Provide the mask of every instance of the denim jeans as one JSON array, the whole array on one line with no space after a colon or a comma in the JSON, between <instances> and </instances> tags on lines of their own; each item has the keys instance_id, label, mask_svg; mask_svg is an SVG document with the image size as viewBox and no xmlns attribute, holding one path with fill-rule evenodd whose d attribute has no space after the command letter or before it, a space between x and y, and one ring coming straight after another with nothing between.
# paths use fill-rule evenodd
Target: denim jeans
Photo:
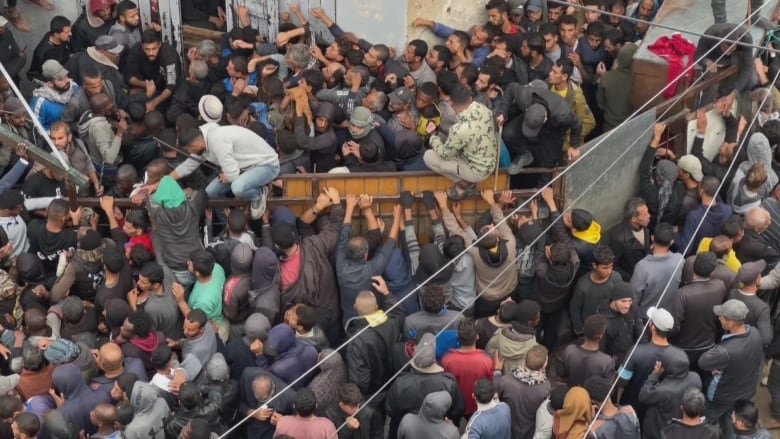
<instances>
[{"instance_id":1,"label":"denim jeans","mask_svg":"<svg viewBox=\"0 0 780 439\"><path fill-rule=\"evenodd\" d=\"M280 169L279 162L273 164L253 167L242 172L239 177L229 184L222 183L216 178L210 182L206 188L207 195L211 198L223 198L230 190L236 198L240 199L257 200L261 198L261 188L271 182L278 176Z\"/></svg>"}]
</instances>

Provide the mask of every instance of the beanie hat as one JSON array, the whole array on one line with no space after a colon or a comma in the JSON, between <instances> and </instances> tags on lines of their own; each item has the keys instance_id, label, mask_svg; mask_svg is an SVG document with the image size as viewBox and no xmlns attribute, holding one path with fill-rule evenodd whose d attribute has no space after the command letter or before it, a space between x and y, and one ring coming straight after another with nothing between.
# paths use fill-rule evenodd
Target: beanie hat
<instances>
[{"instance_id":1,"label":"beanie hat","mask_svg":"<svg viewBox=\"0 0 780 439\"><path fill-rule=\"evenodd\" d=\"M229 370L228 366L224 357L220 352L215 353L207 364L206 369L207 374L210 380L215 381L224 381L228 379L229 375Z\"/></svg>"},{"instance_id":2,"label":"beanie hat","mask_svg":"<svg viewBox=\"0 0 780 439\"><path fill-rule=\"evenodd\" d=\"M629 283L621 281L621 282L616 283L610 297L611 301L626 299L634 299L635 293L634 288Z\"/></svg>"}]
</instances>

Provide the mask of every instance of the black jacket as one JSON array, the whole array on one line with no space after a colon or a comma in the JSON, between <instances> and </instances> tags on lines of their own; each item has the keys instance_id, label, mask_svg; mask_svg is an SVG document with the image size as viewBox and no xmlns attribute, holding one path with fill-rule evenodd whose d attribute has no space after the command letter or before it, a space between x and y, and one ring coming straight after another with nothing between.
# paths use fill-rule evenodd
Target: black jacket
<instances>
[{"instance_id":1,"label":"black jacket","mask_svg":"<svg viewBox=\"0 0 780 439\"><path fill-rule=\"evenodd\" d=\"M125 81L129 82L130 78L138 79L143 81L150 80L155 83L158 96L165 88L174 94L177 83L182 79L182 72L181 63L174 47L167 43L162 43L157 57L154 61L150 61L146 56L143 50L142 44L138 43L128 51L127 66L124 76Z\"/></svg>"},{"instance_id":2,"label":"black jacket","mask_svg":"<svg viewBox=\"0 0 780 439\"><path fill-rule=\"evenodd\" d=\"M166 117L169 123L175 124L176 119L181 115L186 113L196 118L199 116L198 104L201 97L209 93L211 85L205 79L196 83L192 83L184 79L176 89L173 95Z\"/></svg>"},{"instance_id":3,"label":"black jacket","mask_svg":"<svg viewBox=\"0 0 780 439\"><path fill-rule=\"evenodd\" d=\"M673 419L661 432L661 439L720 439L721 435L719 427L705 422L695 426L689 426L683 423L678 419Z\"/></svg>"},{"instance_id":4,"label":"black jacket","mask_svg":"<svg viewBox=\"0 0 780 439\"><path fill-rule=\"evenodd\" d=\"M17 43L11 31L10 31L7 26L5 32L0 37L0 61L3 65L11 78L17 78L20 72L24 66L26 61L25 57L20 57L20 51Z\"/></svg>"},{"instance_id":5,"label":"black jacket","mask_svg":"<svg viewBox=\"0 0 780 439\"><path fill-rule=\"evenodd\" d=\"M716 407L732 406L733 401L740 399L752 400L755 395L763 364L764 355L763 348L763 343L757 330L748 326L746 333L737 335L726 334L719 344L701 355L698 361L699 368L706 371L720 370L720 378L715 389L712 405Z\"/></svg>"},{"instance_id":6,"label":"black jacket","mask_svg":"<svg viewBox=\"0 0 780 439\"><path fill-rule=\"evenodd\" d=\"M384 438L384 420L380 414L370 406L366 406L355 415L359 423L359 427L356 431L345 427L338 432L338 439L380 439ZM337 428L346 422L347 416L340 408L338 403L327 406L322 410L321 415L331 420Z\"/></svg>"},{"instance_id":7,"label":"black jacket","mask_svg":"<svg viewBox=\"0 0 780 439\"><path fill-rule=\"evenodd\" d=\"M389 389L385 404L386 413L396 422L400 422L401 418L408 413L417 413L421 407L424 399L428 394L438 391L446 391L452 396L452 405L447 415L449 419L459 418L464 412L463 398L456 380L451 374L445 372L425 374L410 368L410 371L399 376Z\"/></svg>"},{"instance_id":8,"label":"black jacket","mask_svg":"<svg viewBox=\"0 0 780 439\"><path fill-rule=\"evenodd\" d=\"M119 93L124 93L125 85L125 80L118 68L113 66L102 63L92 58L87 51L75 53L64 66L69 71L72 78L81 86L83 86L83 72L88 70L95 69L100 73L103 80L111 82L116 95Z\"/></svg>"},{"instance_id":9,"label":"black jacket","mask_svg":"<svg viewBox=\"0 0 780 439\"><path fill-rule=\"evenodd\" d=\"M199 405L192 410L180 407L165 420L165 430L166 438L170 439L174 439L178 438L182 430L192 419L199 418L205 419L213 429L221 432L223 427L221 421L220 415L223 399L222 389L217 386L206 386L202 391L202 399Z\"/></svg>"},{"instance_id":10,"label":"black jacket","mask_svg":"<svg viewBox=\"0 0 780 439\"><path fill-rule=\"evenodd\" d=\"M507 121L511 108L515 107L523 112L533 104L540 103L545 107L548 113L545 126L554 127L557 131L566 132L571 130L570 135L573 147L578 148L582 130L582 122L576 115L569 104L561 97L549 90L516 84L512 84L505 89L501 98L497 100L494 114L503 115Z\"/></svg>"},{"instance_id":11,"label":"black jacket","mask_svg":"<svg viewBox=\"0 0 780 439\"><path fill-rule=\"evenodd\" d=\"M387 321L377 326L371 327L363 332L347 345L346 358L349 382L356 384L364 395L372 395L380 389L395 371L392 368L390 359L392 347L399 339L403 325L403 313L399 306L389 313ZM347 321L346 334L351 337L367 325L365 317L356 317ZM386 309L393 305L392 296L387 297L379 296L383 301L382 308ZM373 400L374 407L381 407L385 395L381 394Z\"/></svg>"},{"instance_id":12,"label":"black jacket","mask_svg":"<svg viewBox=\"0 0 780 439\"><path fill-rule=\"evenodd\" d=\"M601 343L601 350L607 354L613 357L616 365L620 365L634 344L639 338L641 333L643 324L638 307L634 303L630 308L628 314L623 315L613 310L609 307L609 301L605 301L599 308L598 313L607 317L607 324L605 333Z\"/></svg>"},{"instance_id":13,"label":"black jacket","mask_svg":"<svg viewBox=\"0 0 780 439\"><path fill-rule=\"evenodd\" d=\"M707 280L695 281L680 288L670 310L675 322L675 334L669 339L674 345L684 349L705 348L712 346L715 342L717 332L720 326L717 318L713 312L713 306L722 304L726 299L728 293L725 284L720 280L711 278Z\"/></svg>"},{"instance_id":14,"label":"black jacket","mask_svg":"<svg viewBox=\"0 0 780 439\"><path fill-rule=\"evenodd\" d=\"M556 242L565 244L569 248L570 258L568 263L564 266L553 266L547 258L544 245L536 245L534 253L534 267L535 275L532 290L532 299L539 303L542 313L550 313L565 308L569 302L580 265L580 259L573 246L571 238L561 221L555 221L547 238L547 245L551 245Z\"/></svg>"},{"instance_id":15,"label":"black jacket","mask_svg":"<svg viewBox=\"0 0 780 439\"><path fill-rule=\"evenodd\" d=\"M631 227L627 220L621 223L610 231L609 236L609 246L615 255L615 259L614 268L622 275L624 279L630 279L637 263L647 255L650 251L651 241L649 228L643 228L644 244L636 240Z\"/></svg>"},{"instance_id":16,"label":"black jacket","mask_svg":"<svg viewBox=\"0 0 780 439\"><path fill-rule=\"evenodd\" d=\"M51 33L47 32L41 40L34 50L30 66L28 70L27 75L30 80L37 79L45 82L46 80L42 75L42 65L46 60L53 59L57 61L64 66L73 54L69 43L65 43L60 45L53 45L49 40Z\"/></svg>"},{"instance_id":17,"label":"black jacket","mask_svg":"<svg viewBox=\"0 0 780 439\"><path fill-rule=\"evenodd\" d=\"M639 401L647 405L647 409L642 426L644 437L651 439L661 438L661 431L668 421L681 415L680 410L683 393L689 388L693 387L701 390L702 384L701 379L697 373L689 371L689 362L687 354L680 349L670 345L659 357L664 369L663 377L655 373L650 374L641 389L639 395Z\"/></svg>"},{"instance_id":18,"label":"black jacket","mask_svg":"<svg viewBox=\"0 0 780 439\"><path fill-rule=\"evenodd\" d=\"M279 394L287 385L284 381L260 368L254 367L245 370L241 377L239 390L240 394L237 414L240 418L246 416L260 406L264 405L265 401L260 401L256 399L252 390L252 383L255 378L261 375L266 375L271 378L274 385L273 395L279 395L266 404L268 407L284 415L294 414L294 403L296 399L296 392L291 388L283 393ZM246 423L246 437L261 439L272 439L275 428L269 421L260 421L250 418Z\"/></svg>"},{"instance_id":19,"label":"black jacket","mask_svg":"<svg viewBox=\"0 0 780 439\"><path fill-rule=\"evenodd\" d=\"M755 261L762 259L766 260L767 265L765 273L771 270L777 264L780 259L780 251L767 243L762 236L746 228L743 239L735 245L735 252L738 259L743 263Z\"/></svg>"},{"instance_id":20,"label":"black jacket","mask_svg":"<svg viewBox=\"0 0 780 439\"><path fill-rule=\"evenodd\" d=\"M103 35L107 35L110 28L113 24L113 21L104 22L101 26L95 28L88 23L87 12L80 15L72 27L72 36L70 44L74 52L84 51L87 47L94 46L96 39Z\"/></svg>"}]
</instances>

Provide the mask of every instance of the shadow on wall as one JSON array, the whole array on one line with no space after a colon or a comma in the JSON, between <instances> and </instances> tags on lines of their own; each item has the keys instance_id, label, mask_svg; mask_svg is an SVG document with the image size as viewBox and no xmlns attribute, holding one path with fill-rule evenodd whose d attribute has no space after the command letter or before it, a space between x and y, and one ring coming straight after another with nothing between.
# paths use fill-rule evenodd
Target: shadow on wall
<instances>
[{"instance_id":1,"label":"shadow on wall","mask_svg":"<svg viewBox=\"0 0 780 439\"><path fill-rule=\"evenodd\" d=\"M598 212L597 220L601 225L603 230L607 230L622 220L623 208L626 201L638 193L638 169L641 158L651 139L656 115L654 110L650 110L612 131L585 144L583 153L598 144L606 135L610 136L593 152L573 166L566 174L566 190L565 197L567 206L580 196L613 162L626 148L630 149L580 200L574 203L574 207L580 207L592 212Z\"/></svg>"}]
</instances>

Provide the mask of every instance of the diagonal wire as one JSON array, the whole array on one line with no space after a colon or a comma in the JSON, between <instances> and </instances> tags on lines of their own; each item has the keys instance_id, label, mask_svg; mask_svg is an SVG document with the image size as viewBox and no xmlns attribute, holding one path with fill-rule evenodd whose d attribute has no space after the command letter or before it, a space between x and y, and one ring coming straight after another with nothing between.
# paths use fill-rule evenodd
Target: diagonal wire
<instances>
[{"instance_id":1,"label":"diagonal wire","mask_svg":"<svg viewBox=\"0 0 780 439\"><path fill-rule=\"evenodd\" d=\"M704 53L700 59L695 60L681 72L678 76L668 83L652 97L636 110L620 125L597 140L595 144L582 154L579 159L565 168L560 174L556 175L548 182L506 216L502 221L495 225L497 227L505 222L513 215L521 211L535 197L541 194L543 190L551 186L577 164L583 163L585 158L600 146L622 126L626 124L629 120L646 110L654 100L660 96L679 79L683 77L716 48L715 44L711 49ZM369 328L365 327L346 340L334 350L319 361L308 370L270 398L266 403L273 401L281 394L287 391L340 351ZM392 311L451 265L459 258L466 254L469 249L477 245L484 237L484 235L475 240L460 253L390 307L386 312ZM218 439L224 439L261 409L259 407L254 409L225 432ZM747 22L767 4L765 3L762 7L757 9L739 24ZM724 41L739 29L738 25L720 40Z\"/></svg>"},{"instance_id":2,"label":"diagonal wire","mask_svg":"<svg viewBox=\"0 0 780 439\"><path fill-rule=\"evenodd\" d=\"M760 112L757 111L750 124L745 131L746 135L743 138L738 149L735 153L725 175L730 173L744 145L749 138L748 134L758 119ZM650 319L644 325L642 331L621 366L624 367L633 355L649 327ZM693 236L695 237L699 232L713 205L715 205L716 195L707 206L705 212L694 231ZM586 437L591 431L606 403L606 398L599 406L592 421L588 427ZM659 307L673 280L671 277L666 285L655 306ZM607 398L611 395L620 379L618 376L610 388ZM682 254L687 254L695 240L692 239L687 245ZM726 181L725 177L719 184L716 194L720 192ZM675 265L675 270L679 269L685 261L684 257ZM766 94L758 108L761 108L771 94ZM780 78L780 71L777 72L772 83Z\"/></svg>"}]
</instances>

